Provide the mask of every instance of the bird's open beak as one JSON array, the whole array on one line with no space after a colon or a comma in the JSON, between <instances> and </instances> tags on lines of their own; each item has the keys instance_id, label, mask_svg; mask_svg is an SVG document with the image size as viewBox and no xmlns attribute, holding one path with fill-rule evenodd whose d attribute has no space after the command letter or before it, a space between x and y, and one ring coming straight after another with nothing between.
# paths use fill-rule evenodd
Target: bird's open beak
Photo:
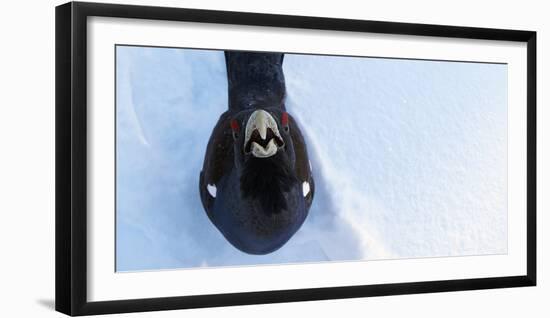
<instances>
[{"instance_id":1,"label":"bird's open beak","mask_svg":"<svg viewBox=\"0 0 550 318\"><path fill-rule=\"evenodd\" d=\"M244 152L246 153L250 153L254 156L260 158L266 158L275 155L279 147L284 146L284 142L279 132L277 123L270 113L260 109L253 112L249 118L246 125L245 131Z\"/></svg>"}]
</instances>

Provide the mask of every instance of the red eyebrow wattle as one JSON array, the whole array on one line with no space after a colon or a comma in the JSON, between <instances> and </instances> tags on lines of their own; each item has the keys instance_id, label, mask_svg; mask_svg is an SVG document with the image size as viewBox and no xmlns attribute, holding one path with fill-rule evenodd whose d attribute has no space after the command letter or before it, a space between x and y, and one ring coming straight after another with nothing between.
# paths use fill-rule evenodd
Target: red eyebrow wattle
<instances>
[{"instance_id":1,"label":"red eyebrow wattle","mask_svg":"<svg viewBox=\"0 0 550 318\"><path fill-rule=\"evenodd\" d=\"M288 125L288 114L287 112L283 112L282 114L281 121L282 125L284 126Z\"/></svg>"},{"instance_id":2,"label":"red eyebrow wattle","mask_svg":"<svg viewBox=\"0 0 550 318\"><path fill-rule=\"evenodd\" d=\"M239 126L237 120L233 119L232 119L230 123L231 129L235 132L239 132L240 127Z\"/></svg>"}]
</instances>

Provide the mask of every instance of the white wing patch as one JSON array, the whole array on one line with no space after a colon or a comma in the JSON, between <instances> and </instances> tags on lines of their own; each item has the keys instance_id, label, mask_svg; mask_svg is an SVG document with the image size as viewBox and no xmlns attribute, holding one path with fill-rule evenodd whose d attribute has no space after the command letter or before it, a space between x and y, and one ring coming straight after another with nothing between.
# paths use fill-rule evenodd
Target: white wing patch
<instances>
[{"instance_id":1,"label":"white wing patch","mask_svg":"<svg viewBox=\"0 0 550 318\"><path fill-rule=\"evenodd\" d=\"M305 197L309 194L310 190L310 186L308 182L303 182L302 187L303 192L303 196Z\"/></svg>"},{"instance_id":2,"label":"white wing patch","mask_svg":"<svg viewBox=\"0 0 550 318\"><path fill-rule=\"evenodd\" d=\"M215 185L208 184L207 186L207 190L210 195L214 198L216 198L217 189Z\"/></svg>"}]
</instances>

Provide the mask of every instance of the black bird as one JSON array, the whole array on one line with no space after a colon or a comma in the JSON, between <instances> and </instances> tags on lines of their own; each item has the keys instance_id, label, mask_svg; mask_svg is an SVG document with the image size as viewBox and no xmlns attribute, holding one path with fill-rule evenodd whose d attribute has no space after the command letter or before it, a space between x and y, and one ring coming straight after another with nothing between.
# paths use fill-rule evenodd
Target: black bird
<instances>
[{"instance_id":1,"label":"black bird","mask_svg":"<svg viewBox=\"0 0 550 318\"><path fill-rule=\"evenodd\" d=\"M208 217L231 244L242 251L251 254L267 254L279 249L295 234L306 218L314 196L314 183L304 139L296 122L285 110L286 86L282 67L284 55L275 53L260 53L225 51L228 86L228 110L221 115L209 139L199 183L201 200Z\"/></svg>"}]
</instances>

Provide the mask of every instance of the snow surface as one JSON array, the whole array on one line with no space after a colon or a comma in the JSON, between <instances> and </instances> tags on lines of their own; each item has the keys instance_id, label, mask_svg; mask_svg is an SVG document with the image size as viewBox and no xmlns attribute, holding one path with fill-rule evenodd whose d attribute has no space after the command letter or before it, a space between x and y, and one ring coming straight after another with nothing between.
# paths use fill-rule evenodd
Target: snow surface
<instances>
[{"instance_id":1,"label":"snow surface","mask_svg":"<svg viewBox=\"0 0 550 318\"><path fill-rule=\"evenodd\" d=\"M201 205L198 190L198 179L208 138L219 115L227 108L227 86L223 52L215 51L117 46L117 166L116 267L118 271L150 270L204 266L226 266L260 264L499 254L507 253L507 66L494 64L300 55L286 55L284 65L288 93L287 108L299 122L306 138L316 184L315 198L308 219L292 239L278 251L264 256L247 255L233 248L209 221Z\"/></svg>"}]
</instances>

